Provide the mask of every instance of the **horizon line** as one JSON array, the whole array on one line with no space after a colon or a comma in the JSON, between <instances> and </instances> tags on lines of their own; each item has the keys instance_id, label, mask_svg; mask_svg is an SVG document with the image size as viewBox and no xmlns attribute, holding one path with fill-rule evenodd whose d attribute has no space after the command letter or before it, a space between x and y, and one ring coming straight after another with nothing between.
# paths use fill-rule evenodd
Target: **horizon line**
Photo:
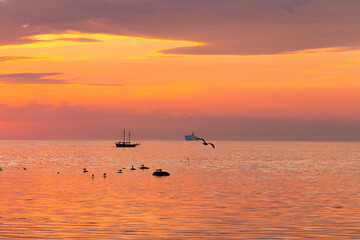
<instances>
[{"instance_id":1,"label":"horizon line","mask_svg":"<svg viewBox=\"0 0 360 240\"><path fill-rule=\"evenodd\" d=\"M340 140L332 139L219 139L217 140L213 138L209 138L216 141L229 141L250 142L360 142L360 139L344 139ZM0 138L0 141L119 141L116 139L18 139L4 138ZM167 139L163 138L165 139L144 139L140 141L178 141L191 142L193 141L188 141L181 139ZM138 142L141 140L136 140L132 142Z\"/></svg>"}]
</instances>

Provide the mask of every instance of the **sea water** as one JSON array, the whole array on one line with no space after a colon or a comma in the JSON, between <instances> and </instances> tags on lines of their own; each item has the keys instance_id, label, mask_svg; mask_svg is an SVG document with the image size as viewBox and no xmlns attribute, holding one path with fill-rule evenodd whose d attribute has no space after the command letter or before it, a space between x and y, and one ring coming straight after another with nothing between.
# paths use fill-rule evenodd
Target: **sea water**
<instances>
[{"instance_id":1,"label":"sea water","mask_svg":"<svg viewBox=\"0 0 360 240\"><path fill-rule=\"evenodd\" d=\"M305 239L309 238L360 239L360 142L264 142L214 141L216 148L205 146L200 142L172 141L142 141L140 146L132 149L115 148L114 141L0 141L0 190L0 239L22 238L45 239L236 239ZM159 167L172 175L166 177L155 177L151 174ZM149 170L137 169L142 164L149 166ZM132 165L138 170L130 171ZM87 168L88 172L83 174L83 168ZM116 172L123 168L123 173Z\"/></svg>"}]
</instances>

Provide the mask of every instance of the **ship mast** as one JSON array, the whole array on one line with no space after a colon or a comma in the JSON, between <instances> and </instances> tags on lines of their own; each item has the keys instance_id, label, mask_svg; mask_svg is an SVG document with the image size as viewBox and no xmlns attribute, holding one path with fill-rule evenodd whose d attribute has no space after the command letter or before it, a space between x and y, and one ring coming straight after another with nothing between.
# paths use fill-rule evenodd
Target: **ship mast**
<instances>
[{"instance_id":1,"label":"ship mast","mask_svg":"<svg viewBox=\"0 0 360 240\"><path fill-rule=\"evenodd\" d=\"M125 129L123 129L124 142L125 144Z\"/></svg>"},{"instance_id":2,"label":"ship mast","mask_svg":"<svg viewBox=\"0 0 360 240\"><path fill-rule=\"evenodd\" d=\"M130 130L129 133L129 144L131 142L130 139Z\"/></svg>"}]
</instances>

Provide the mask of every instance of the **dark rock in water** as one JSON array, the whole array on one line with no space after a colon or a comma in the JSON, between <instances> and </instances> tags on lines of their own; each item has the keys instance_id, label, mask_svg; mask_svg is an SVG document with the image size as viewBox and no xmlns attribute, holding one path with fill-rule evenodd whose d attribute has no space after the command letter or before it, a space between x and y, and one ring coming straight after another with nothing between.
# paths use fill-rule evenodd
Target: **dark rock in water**
<instances>
[{"instance_id":1,"label":"dark rock in water","mask_svg":"<svg viewBox=\"0 0 360 240\"><path fill-rule=\"evenodd\" d=\"M153 174L153 176L169 176L170 174L168 172L164 171L161 170L163 169L157 169Z\"/></svg>"}]
</instances>

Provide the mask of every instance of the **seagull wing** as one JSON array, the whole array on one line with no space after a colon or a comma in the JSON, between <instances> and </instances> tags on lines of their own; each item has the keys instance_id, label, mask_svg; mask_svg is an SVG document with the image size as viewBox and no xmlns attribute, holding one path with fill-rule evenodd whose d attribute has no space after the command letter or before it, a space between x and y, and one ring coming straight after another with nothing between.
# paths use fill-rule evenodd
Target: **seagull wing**
<instances>
[{"instance_id":1,"label":"seagull wing","mask_svg":"<svg viewBox=\"0 0 360 240\"><path fill-rule=\"evenodd\" d=\"M200 140L204 142L205 143L207 142L202 138L198 138L197 136L197 140Z\"/></svg>"},{"instance_id":2,"label":"seagull wing","mask_svg":"<svg viewBox=\"0 0 360 240\"><path fill-rule=\"evenodd\" d=\"M215 150L215 145L213 143L208 143L214 148Z\"/></svg>"}]
</instances>

